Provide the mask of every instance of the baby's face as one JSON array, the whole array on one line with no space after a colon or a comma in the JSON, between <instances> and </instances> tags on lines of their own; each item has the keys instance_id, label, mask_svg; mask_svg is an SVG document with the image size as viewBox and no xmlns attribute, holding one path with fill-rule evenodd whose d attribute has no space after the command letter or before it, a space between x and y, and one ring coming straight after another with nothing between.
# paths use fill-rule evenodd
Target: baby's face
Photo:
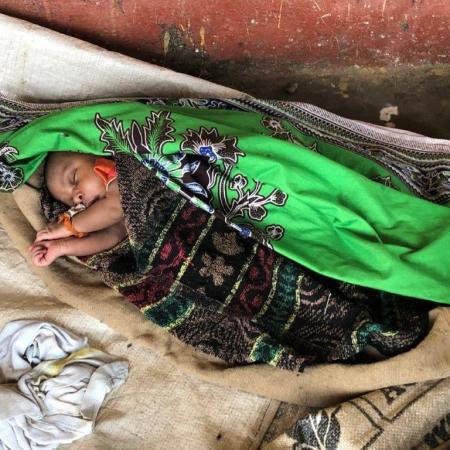
<instances>
[{"instance_id":1,"label":"baby's face","mask_svg":"<svg viewBox=\"0 0 450 450\"><path fill-rule=\"evenodd\" d=\"M77 153L62 153L54 156L47 174L47 186L50 192L53 197L69 206L73 206L82 203L87 207L99 199L105 197L106 191L104 183L94 172L94 166L96 157L92 155Z\"/></svg>"}]
</instances>

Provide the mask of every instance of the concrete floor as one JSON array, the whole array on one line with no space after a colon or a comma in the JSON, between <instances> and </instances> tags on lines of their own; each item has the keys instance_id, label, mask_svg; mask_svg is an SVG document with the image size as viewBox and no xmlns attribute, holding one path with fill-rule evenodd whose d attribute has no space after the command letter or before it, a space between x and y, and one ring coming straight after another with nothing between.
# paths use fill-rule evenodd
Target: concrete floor
<instances>
[{"instance_id":1,"label":"concrete floor","mask_svg":"<svg viewBox=\"0 0 450 450\"><path fill-rule=\"evenodd\" d=\"M251 64L244 70L236 63L220 73L215 73L212 80L247 92L261 98L274 98L311 103L343 116L383 125L388 125L406 129L433 137L450 139L450 65L431 65L365 68L357 66L343 68L325 69L304 67L293 64L279 65L271 70L265 65L259 68L257 64ZM390 106L398 106L398 115L392 115L389 120L380 120L380 110Z\"/></svg>"}]
</instances>

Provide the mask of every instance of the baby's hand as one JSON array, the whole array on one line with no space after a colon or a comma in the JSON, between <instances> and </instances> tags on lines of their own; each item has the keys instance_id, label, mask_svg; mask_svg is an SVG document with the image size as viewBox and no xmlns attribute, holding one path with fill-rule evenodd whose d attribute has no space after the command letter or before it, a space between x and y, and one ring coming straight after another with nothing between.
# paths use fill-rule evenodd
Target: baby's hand
<instances>
[{"instance_id":1,"label":"baby's hand","mask_svg":"<svg viewBox=\"0 0 450 450\"><path fill-rule=\"evenodd\" d=\"M48 240L53 240L68 237L72 234L67 230L62 223L49 223L46 227L38 231L36 235L35 242L40 242Z\"/></svg>"},{"instance_id":2,"label":"baby's hand","mask_svg":"<svg viewBox=\"0 0 450 450\"><path fill-rule=\"evenodd\" d=\"M49 265L57 258L65 254L64 249L64 240L47 240L41 242L35 241L29 248L31 253L32 259L33 264L39 267L44 267Z\"/></svg>"}]
</instances>

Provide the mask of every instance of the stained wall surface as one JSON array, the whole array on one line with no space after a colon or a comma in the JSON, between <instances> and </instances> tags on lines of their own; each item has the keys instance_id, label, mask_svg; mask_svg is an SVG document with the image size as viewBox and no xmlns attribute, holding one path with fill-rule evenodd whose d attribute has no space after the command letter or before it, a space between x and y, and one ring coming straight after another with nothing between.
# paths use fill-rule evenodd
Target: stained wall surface
<instances>
[{"instance_id":1,"label":"stained wall surface","mask_svg":"<svg viewBox=\"0 0 450 450\"><path fill-rule=\"evenodd\" d=\"M156 0L0 0L0 12L24 19L138 58L240 89L261 97L308 101L346 116L404 127L440 137L450 137L450 2L446 0ZM397 107L399 115L380 121L380 111L387 107Z\"/></svg>"}]
</instances>

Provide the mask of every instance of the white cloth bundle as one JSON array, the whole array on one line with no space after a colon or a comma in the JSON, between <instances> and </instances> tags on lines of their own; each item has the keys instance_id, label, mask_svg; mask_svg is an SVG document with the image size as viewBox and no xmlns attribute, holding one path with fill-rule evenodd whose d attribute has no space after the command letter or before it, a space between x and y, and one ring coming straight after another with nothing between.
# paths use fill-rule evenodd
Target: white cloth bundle
<instances>
[{"instance_id":1,"label":"white cloth bundle","mask_svg":"<svg viewBox=\"0 0 450 450\"><path fill-rule=\"evenodd\" d=\"M0 384L0 415L0 450L48 450L56 448L60 444L69 443L92 432L95 419L106 395L124 382L128 374L128 364L98 350L88 347L86 339L80 338L53 324L29 320L20 320L8 323L0 333Z\"/></svg>"}]
</instances>

